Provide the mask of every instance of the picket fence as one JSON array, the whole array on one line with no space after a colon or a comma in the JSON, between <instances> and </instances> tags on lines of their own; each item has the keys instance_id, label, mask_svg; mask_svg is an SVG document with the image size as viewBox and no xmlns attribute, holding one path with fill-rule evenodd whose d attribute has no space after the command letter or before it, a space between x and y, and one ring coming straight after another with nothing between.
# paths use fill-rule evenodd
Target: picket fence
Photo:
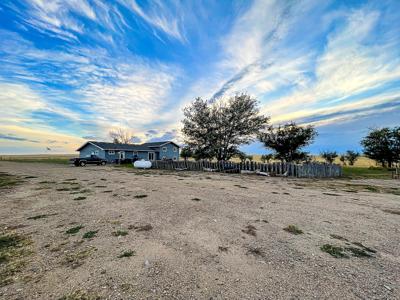
<instances>
[{"instance_id":1,"label":"picket fence","mask_svg":"<svg viewBox=\"0 0 400 300\"><path fill-rule=\"evenodd\" d=\"M275 162L271 163L245 162L237 163L228 161L228 162L193 161L163 161L159 160L153 162L152 168L158 169L173 170L205 171L232 172L236 171L239 172L243 171L254 172L258 171L260 172L267 173L272 176L285 176L307 178L321 178L338 177L342 176L342 170L341 165L320 163L308 163L304 164L286 163Z\"/></svg>"}]
</instances>

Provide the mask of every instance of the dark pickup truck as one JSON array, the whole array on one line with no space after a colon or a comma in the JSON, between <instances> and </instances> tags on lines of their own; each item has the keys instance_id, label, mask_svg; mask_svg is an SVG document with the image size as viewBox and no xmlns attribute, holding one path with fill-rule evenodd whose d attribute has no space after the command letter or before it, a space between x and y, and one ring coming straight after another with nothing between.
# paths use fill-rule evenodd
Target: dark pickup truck
<instances>
[{"instance_id":1,"label":"dark pickup truck","mask_svg":"<svg viewBox=\"0 0 400 300\"><path fill-rule=\"evenodd\" d=\"M82 166L82 167L88 164L105 165L106 165L107 161L95 155L91 155L90 157L80 158L74 158L70 160L70 163L76 166Z\"/></svg>"}]
</instances>

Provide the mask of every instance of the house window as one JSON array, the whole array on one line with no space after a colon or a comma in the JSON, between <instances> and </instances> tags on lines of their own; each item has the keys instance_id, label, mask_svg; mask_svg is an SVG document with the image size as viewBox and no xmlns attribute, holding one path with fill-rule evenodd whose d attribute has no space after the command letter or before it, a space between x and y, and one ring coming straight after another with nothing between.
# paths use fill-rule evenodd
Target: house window
<instances>
[{"instance_id":1,"label":"house window","mask_svg":"<svg viewBox=\"0 0 400 300\"><path fill-rule=\"evenodd\" d=\"M95 152L94 150L94 155L98 155L99 153L99 151L97 149Z\"/></svg>"},{"instance_id":2,"label":"house window","mask_svg":"<svg viewBox=\"0 0 400 300\"><path fill-rule=\"evenodd\" d=\"M114 150L110 150L109 152L108 150L108 154L113 155L115 154L115 151Z\"/></svg>"},{"instance_id":3,"label":"house window","mask_svg":"<svg viewBox=\"0 0 400 300\"><path fill-rule=\"evenodd\" d=\"M173 147L173 152L177 152L177 147Z\"/></svg>"},{"instance_id":4,"label":"house window","mask_svg":"<svg viewBox=\"0 0 400 300\"><path fill-rule=\"evenodd\" d=\"M163 147L162 150L163 152L167 152L167 147Z\"/></svg>"},{"instance_id":5,"label":"house window","mask_svg":"<svg viewBox=\"0 0 400 300\"><path fill-rule=\"evenodd\" d=\"M174 156L173 159L175 162L177 159L177 157Z\"/></svg>"}]
</instances>

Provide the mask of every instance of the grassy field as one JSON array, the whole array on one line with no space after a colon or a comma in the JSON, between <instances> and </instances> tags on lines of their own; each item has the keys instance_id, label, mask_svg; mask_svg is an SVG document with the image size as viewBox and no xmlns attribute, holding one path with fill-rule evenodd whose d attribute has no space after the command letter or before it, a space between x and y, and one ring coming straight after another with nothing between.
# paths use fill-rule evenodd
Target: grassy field
<instances>
[{"instance_id":1,"label":"grassy field","mask_svg":"<svg viewBox=\"0 0 400 300\"><path fill-rule=\"evenodd\" d=\"M33 162L38 163L36 162L45 163L69 164L69 159L70 159L77 156L78 155L70 154L55 154L51 155L47 154L43 154L39 155L1 155L0 157L0 161L2 160L7 161L22 162L29 163Z\"/></svg>"},{"instance_id":2,"label":"grassy field","mask_svg":"<svg viewBox=\"0 0 400 300\"><path fill-rule=\"evenodd\" d=\"M346 166L344 167L343 168L343 173L344 177L355 179L391 179L392 177L392 171L385 168L375 167L354 167Z\"/></svg>"}]
</instances>

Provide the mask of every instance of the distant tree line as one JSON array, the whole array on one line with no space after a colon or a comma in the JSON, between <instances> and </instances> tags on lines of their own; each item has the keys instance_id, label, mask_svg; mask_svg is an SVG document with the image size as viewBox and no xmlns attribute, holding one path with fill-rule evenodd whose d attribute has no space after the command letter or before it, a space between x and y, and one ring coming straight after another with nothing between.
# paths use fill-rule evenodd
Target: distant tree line
<instances>
[{"instance_id":1,"label":"distant tree line","mask_svg":"<svg viewBox=\"0 0 400 300\"><path fill-rule=\"evenodd\" d=\"M293 122L276 126L269 125L270 118L260 113L257 100L246 94L238 94L228 99L214 102L197 98L184 109L184 115L182 132L185 140L186 146L181 149L181 155L185 160L191 157L197 160L203 159L223 161L236 157L243 161L252 161L254 157L239 150L240 146L246 145L257 140L274 153L265 154L260 157L263 162L268 162L274 159L284 162L310 162L311 156L303 150L315 140L317 133L313 125L301 126ZM390 167L400 161L400 127L370 130L367 136L362 139L361 144L364 149L364 155L378 162L384 166ZM361 154L355 151L349 150L340 155L335 151L323 151L320 156L328 163L333 163L338 157L342 164L353 165Z\"/></svg>"}]
</instances>

